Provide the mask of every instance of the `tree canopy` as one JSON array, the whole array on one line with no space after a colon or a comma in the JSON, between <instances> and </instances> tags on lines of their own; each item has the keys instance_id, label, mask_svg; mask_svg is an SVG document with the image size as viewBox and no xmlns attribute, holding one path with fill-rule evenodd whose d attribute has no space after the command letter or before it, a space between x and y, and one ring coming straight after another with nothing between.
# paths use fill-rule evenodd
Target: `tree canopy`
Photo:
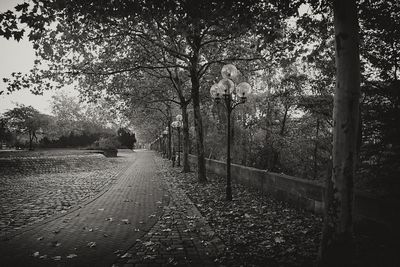
<instances>
[{"instance_id":1,"label":"tree canopy","mask_svg":"<svg viewBox=\"0 0 400 267\"><path fill-rule=\"evenodd\" d=\"M42 114L31 106L27 106L21 105L4 113L3 117L4 117L11 130L13 130L20 134L28 134L29 140L29 149L33 149L33 144L34 138L37 142L37 135L39 131L44 131L46 126L49 124L49 115Z\"/></svg>"}]
</instances>

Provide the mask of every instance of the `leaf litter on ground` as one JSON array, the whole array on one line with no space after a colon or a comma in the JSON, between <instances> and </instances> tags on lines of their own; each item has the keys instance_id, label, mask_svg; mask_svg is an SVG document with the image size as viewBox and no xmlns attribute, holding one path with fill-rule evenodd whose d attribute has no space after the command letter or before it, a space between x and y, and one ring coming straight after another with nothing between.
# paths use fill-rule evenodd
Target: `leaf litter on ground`
<instances>
[{"instance_id":1,"label":"leaf litter on ground","mask_svg":"<svg viewBox=\"0 0 400 267\"><path fill-rule=\"evenodd\" d=\"M216 263L228 266L263 266L267 265L302 266L312 266L317 255L320 238L320 232L322 224L322 217L308 212L296 210L286 203L278 201L268 196L262 195L241 185L233 184L233 201L229 202L225 201L225 179L216 175L208 175L209 181L205 184L198 183L195 173L181 173L178 168L171 168L169 162L162 161L163 168L165 176L174 184L183 189L208 222L215 233L226 244L226 250L215 259Z\"/></svg>"}]
</instances>

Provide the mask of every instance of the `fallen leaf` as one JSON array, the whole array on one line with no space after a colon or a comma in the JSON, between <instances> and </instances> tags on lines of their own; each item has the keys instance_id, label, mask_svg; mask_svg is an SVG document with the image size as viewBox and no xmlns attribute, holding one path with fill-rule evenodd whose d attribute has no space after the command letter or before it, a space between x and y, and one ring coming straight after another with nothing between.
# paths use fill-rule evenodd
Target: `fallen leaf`
<instances>
[{"instance_id":1,"label":"fallen leaf","mask_svg":"<svg viewBox=\"0 0 400 267\"><path fill-rule=\"evenodd\" d=\"M146 246L150 246L154 244L155 244L155 243L151 241L146 241L148 242L144 242L143 245Z\"/></svg>"},{"instance_id":2,"label":"fallen leaf","mask_svg":"<svg viewBox=\"0 0 400 267\"><path fill-rule=\"evenodd\" d=\"M125 254L120 257L122 258L132 258L132 254L128 253L125 253Z\"/></svg>"},{"instance_id":3,"label":"fallen leaf","mask_svg":"<svg viewBox=\"0 0 400 267\"><path fill-rule=\"evenodd\" d=\"M143 259L148 260L153 260L157 257L154 255L147 255L143 257L145 258Z\"/></svg>"},{"instance_id":4,"label":"fallen leaf","mask_svg":"<svg viewBox=\"0 0 400 267\"><path fill-rule=\"evenodd\" d=\"M62 257L60 256L55 256L53 257L52 258L52 259L57 261L61 260Z\"/></svg>"},{"instance_id":5,"label":"fallen leaf","mask_svg":"<svg viewBox=\"0 0 400 267\"><path fill-rule=\"evenodd\" d=\"M121 221L126 224L130 224L129 220L127 219L122 219Z\"/></svg>"},{"instance_id":6,"label":"fallen leaf","mask_svg":"<svg viewBox=\"0 0 400 267\"><path fill-rule=\"evenodd\" d=\"M72 259L73 258L78 256L75 254L69 254L66 258Z\"/></svg>"},{"instance_id":7,"label":"fallen leaf","mask_svg":"<svg viewBox=\"0 0 400 267\"><path fill-rule=\"evenodd\" d=\"M87 245L87 247L91 247L92 248L96 247L96 242L88 242Z\"/></svg>"},{"instance_id":8,"label":"fallen leaf","mask_svg":"<svg viewBox=\"0 0 400 267\"><path fill-rule=\"evenodd\" d=\"M51 244L51 246L56 247L62 246L61 245L61 243L57 241L52 241Z\"/></svg>"}]
</instances>

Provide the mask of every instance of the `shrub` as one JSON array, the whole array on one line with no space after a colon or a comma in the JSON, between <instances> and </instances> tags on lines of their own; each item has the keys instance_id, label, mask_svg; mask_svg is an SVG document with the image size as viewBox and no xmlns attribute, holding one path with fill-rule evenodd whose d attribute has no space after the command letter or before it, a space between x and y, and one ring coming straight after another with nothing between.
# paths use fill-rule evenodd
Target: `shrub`
<instances>
[{"instance_id":1,"label":"shrub","mask_svg":"<svg viewBox=\"0 0 400 267\"><path fill-rule=\"evenodd\" d=\"M95 143L97 147L95 148L99 149L106 150L116 149L121 145L116 136L113 137L101 138L96 142Z\"/></svg>"}]
</instances>

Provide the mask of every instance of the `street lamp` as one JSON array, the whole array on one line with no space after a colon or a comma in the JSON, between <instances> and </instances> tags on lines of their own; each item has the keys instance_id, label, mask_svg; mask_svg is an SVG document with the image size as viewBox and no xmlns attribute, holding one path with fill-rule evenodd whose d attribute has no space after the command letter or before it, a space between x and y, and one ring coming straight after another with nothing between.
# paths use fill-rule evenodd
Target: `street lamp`
<instances>
[{"instance_id":1,"label":"street lamp","mask_svg":"<svg viewBox=\"0 0 400 267\"><path fill-rule=\"evenodd\" d=\"M181 137L180 130L183 126L182 119L182 115L178 114L176 117L176 121L172 122L171 126L174 128L176 128L178 132L178 158L177 165L179 168L180 164L180 160L181 144L180 135Z\"/></svg>"},{"instance_id":2,"label":"street lamp","mask_svg":"<svg viewBox=\"0 0 400 267\"><path fill-rule=\"evenodd\" d=\"M226 163L227 167L226 171L227 173L226 198L228 201L232 200L231 173L231 159L230 155L231 147L231 114L235 107L246 102L247 98L251 91L251 86L247 82L243 82L239 83L239 72L235 66L231 64L227 64L222 67L221 71L222 79L217 83L211 86L210 91L211 96L217 104L221 102L222 98L224 101L228 116L227 117L227 158Z\"/></svg>"}]
</instances>

